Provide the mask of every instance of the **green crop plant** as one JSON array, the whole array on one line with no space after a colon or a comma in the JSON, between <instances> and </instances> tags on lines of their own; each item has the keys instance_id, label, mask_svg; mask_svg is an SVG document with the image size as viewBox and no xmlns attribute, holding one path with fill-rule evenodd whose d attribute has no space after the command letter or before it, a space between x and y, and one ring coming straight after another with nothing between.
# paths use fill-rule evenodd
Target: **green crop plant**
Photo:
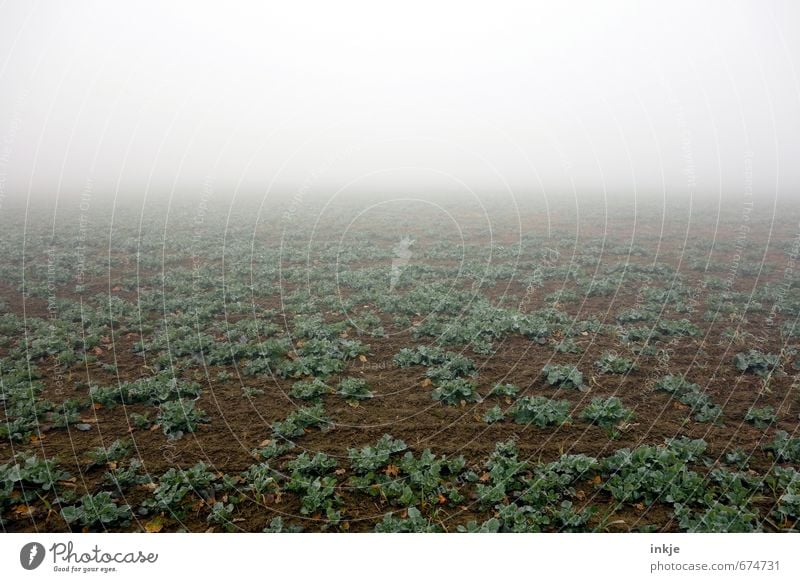
<instances>
[{"instance_id":1,"label":"green crop plant","mask_svg":"<svg viewBox=\"0 0 800 582\"><path fill-rule=\"evenodd\" d=\"M200 425L209 422L205 412L199 408L195 408L195 402L188 400L175 400L163 402L160 406L157 421L166 436L170 439L179 439L186 433L194 433Z\"/></svg>"},{"instance_id":2,"label":"green crop plant","mask_svg":"<svg viewBox=\"0 0 800 582\"><path fill-rule=\"evenodd\" d=\"M613 352L604 352L594 365L601 373L610 374L626 374L638 369L638 365L630 359L619 355Z\"/></svg>"},{"instance_id":3,"label":"green crop plant","mask_svg":"<svg viewBox=\"0 0 800 582\"><path fill-rule=\"evenodd\" d=\"M747 507L753 500L762 498L760 491L763 485L762 480L754 478L745 472L733 472L718 468L710 471L709 476L712 482L718 486L718 493L716 497L723 500L732 505L740 507Z\"/></svg>"},{"instance_id":4,"label":"green crop plant","mask_svg":"<svg viewBox=\"0 0 800 582\"><path fill-rule=\"evenodd\" d=\"M432 392L432 396L434 400L438 400L450 405L457 405L462 402L479 402L481 399L477 391L475 383L461 378L446 380L442 381Z\"/></svg>"},{"instance_id":5,"label":"green crop plant","mask_svg":"<svg viewBox=\"0 0 800 582\"><path fill-rule=\"evenodd\" d=\"M682 403L690 408L690 413L696 422L717 422L722 413L721 408L712 402L709 396L703 392L698 384L690 382L682 376L670 374L660 378L655 385L655 389L670 393Z\"/></svg>"},{"instance_id":6,"label":"green crop plant","mask_svg":"<svg viewBox=\"0 0 800 582\"><path fill-rule=\"evenodd\" d=\"M767 406L760 408L753 406L745 413L744 419L758 428L764 429L777 422L777 418L773 406Z\"/></svg>"},{"instance_id":7,"label":"green crop plant","mask_svg":"<svg viewBox=\"0 0 800 582\"><path fill-rule=\"evenodd\" d=\"M402 348L395 356L393 360L398 367L405 368L418 365L423 366L439 365L446 360L445 351L438 347L418 346L415 348Z\"/></svg>"},{"instance_id":8,"label":"green crop plant","mask_svg":"<svg viewBox=\"0 0 800 582\"><path fill-rule=\"evenodd\" d=\"M609 475L602 486L617 500L624 503L629 503L641 500L648 505L660 500L672 504L689 503L693 504L707 502L709 495L704 477L689 467L689 463L699 457L705 449L705 443L701 440L680 439L669 442L666 447L660 447L645 445L632 450L626 448L617 451L602 461L602 471Z\"/></svg>"},{"instance_id":9,"label":"green crop plant","mask_svg":"<svg viewBox=\"0 0 800 582\"><path fill-rule=\"evenodd\" d=\"M149 482L149 478L141 473L144 464L138 459L132 459L127 467L123 467L117 466L104 473L104 482L120 490L124 488L144 484Z\"/></svg>"},{"instance_id":10,"label":"green crop plant","mask_svg":"<svg viewBox=\"0 0 800 582\"><path fill-rule=\"evenodd\" d=\"M286 484L286 489L297 493L301 499L300 513L304 515L324 515L329 522L337 522L342 518L338 508L341 503L341 499L337 492L338 488L337 480L331 473L337 464L336 460L323 453L316 453L313 457L307 453L303 453L286 465L291 472L291 474Z\"/></svg>"},{"instance_id":11,"label":"green crop plant","mask_svg":"<svg viewBox=\"0 0 800 582\"><path fill-rule=\"evenodd\" d=\"M548 385L562 388L583 390L585 387L582 373L574 366L566 365L548 364L543 367L542 373Z\"/></svg>"},{"instance_id":12,"label":"green crop plant","mask_svg":"<svg viewBox=\"0 0 800 582\"><path fill-rule=\"evenodd\" d=\"M104 527L118 524L125 525L131 519L131 511L129 505L118 505L109 492L101 492L94 495L89 494L82 497L78 505L62 507L61 515L68 524L77 524L83 527L91 529L98 527Z\"/></svg>"},{"instance_id":13,"label":"green crop plant","mask_svg":"<svg viewBox=\"0 0 800 582\"><path fill-rule=\"evenodd\" d=\"M409 451L397 459L392 452L392 459L382 470L376 468L368 471L363 465L351 480L352 486L372 496L383 498L394 504L405 506L412 504L418 504L422 506L461 502L463 498L458 488L458 478L465 465L463 457L449 458L445 456L438 457L426 448L418 457Z\"/></svg>"},{"instance_id":14,"label":"green crop plant","mask_svg":"<svg viewBox=\"0 0 800 582\"><path fill-rule=\"evenodd\" d=\"M303 531L302 527L294 525L286 525L280 515L271 520L269 524L263 529L263 533L298 533Z\"/></svg>"},{"instance_id":15,"label":"green crop plant","mask_svg":"<svg viewBox=\"0 0 800 582\"><path fill-rule=\"evenodd\" d=\"M154 511L166 511L179 518L184 515L186 501L192 496L207 500L214 497L217 476L209 470L208 466L204 462L199 462L187 469L171 468L161 475L151 498L145 500L140 511L145 514Z\"/></svg>"},{"instance_id":16,"label":"green crop plant","mask_svg":"<svg viewBox=\"0 0 800 582\"><path fill-rule=\"evenodd\" d=\"M572 353L574 354L582 352L582 350L576 343L572 338L566 338L556 343L554 348L556 352L563 353Z\"/></svg>"},{"instance_id":17,"label":"green crop plant","mask_svg":"<svg viewBox=\"0 0 800 582\"><path fill-rule=\"evenodd\" d=\"M252 465L245 471L241 475L246 489L253 492L263 501L268 494L277 494L280 490L280 474L274 470L266 463L258 463Z\"/></svg>"},{"instance_id":18,"label":"green crop plant","mask_svg":"<svg viewBox=\"0 0 800 582\"><path fill-rule=\"evenodd\" d=\"M348 455L352 469L357 473L362 474L374 473L387 465L392 456L407 449L406 443L399 439L394 439L391 435L385 434L373 445L369 445L359 449L352 448L348 449Z\"/></svg>"},{"instance_id":19,"label":"green crop plant","mask_svg":"<svg viewBox=\"0 0 800 582\"><path fill-rule=\"evenodd\" d=\"M675 515L678 519L678 524L681 529L690 533L746 533L760 531L757 514L752 511L743 509L739 507L716 502L706 509L699 511L693 511L682 504L676 504Z\"/></svg>"},{"instance_id":20,"label":"green crop plant","mask_svg":"<svg viewBox=\"0 0 800 582\"><path fill-rule=\"evenodd\" d=\"M293 398L304 400L315 401L319 400L324 396L333 392L332 388L322 380L317 377L312 380L295 382L289 394Z\"/></svg>"},{"instance_id":21,"label":"green crop plant","mask_svg":"<svg viewBox=\"0 0 800 582\"><path fill-rule=\"evenodd\" d=\"M279 457L294 448L294 444L287 441L272 440L268 439L257 448L252 450L251 454L259 460L267 460Z\"/></svg>"},{"instance_id":22,"label":"green crop plant","mask_svg":"<svg viewBox=\"0 0 800 582\"><path fill-rule=\"evenodd\" d=\"M610 397L605 399L597 397L592 399L591 403L585 407L581 414L581 418L606 429L610 436L614 437L618 436L621 425L625 424L633 418L633 413L623 405L622 401L616 397Z\"/></svg>"},{"instance_id":23,"label":"green crop plant","mask_svg":"<svg viewBox=\"0 0 800 582\"><path fill-rule=\"evenodd\" d=\"M441 532L441 526L422 516L421 512L415 507L410 507L404 512L406 517L400 517L393 513L386 514L381 522L376 525L375 531L381 533L426 533Z\"/></svg>"},{"instance_id":24,"label":"green crop plant","mask_svg":"<svg viewBox=\"0 0 800 582\"><path fill-rule=\"evenodd\" d=\"M490 391L487 396L492 397L497 397L514 398L519 393L519 389L516 385L508 383L499 383L494 385Z\"/></svg>"},{"instance_id":25,"label":"green crop plant","mask_svg":"<svg viewBox=\"0 0 800 582\"><path fill-rule=\"evenodd\" d=\"M496 533L500 531L501 523L498 519L493 517L480 524L474 520L469 522L465 525L457 525L457 531L461 533Z\"/></svg>"},{"instance_id":26,"label":"green crop plant","mask_svg":"<svg viewBox=\"0 0 800 582\"><path fill-rule=\"evenodd\" d=\"M120 461L129 455L131 451L131 441L117 439L112 444L107 447L98 447L90 450L87 454L90 460L90 466L94 466L103 465L112 462Z\"/></svg>"},{"instance_id":27,"label":"green crop plant","mask_svg":"<svg viewBox=\"0 0 800 582\"><path fill-rule=\"evenodd\" d=\"M683 376L669 374L659 379L655 386L656 390L661 390L669 393L675 396L679 397L687 393L700 391L700 388L698 384L690 382Z\"/></svg>"},{"instance_id":28,"label":"green crop plant","mask_svg":"<svg viewBox=\"0 0 800 582\"><path fill-rule=\"evenodd\" d=\"M30 455L26 453L17 453L12 462L0 465L0 514L5 506L9 505L13 502L31 504L40 501L48 495L57 495L62 492L59 483L70 479L70 474L60 468L56 459L41 459L35 455Z\"/></svg>"},{"instance_id":29,"label":"green crop plant","mask_svg":"<svg viewBox=\"0 0 800 582\"><path fill-rule=\"evenodd\" d=\"M488 424L492 424L501 421L505 419L505 414L499 405L495 405L495 406L488 410L483 416L483 420Z\"/></svg>"},{"instance_id":30,"label":"green crop plant","mask_svg":"<svg viewBox=\"0 0 800 582\"><path fill-rule=\"evenodd\" d=\"M350 401L364 400L373 398L374 394L369 389L365 380L359 378L349 377L339 381L337 393Z\"/></svg>"},{"instance_id":31,"label":"green crop plant","mask_svg":"<svg viewBox=\"0 0 800 582\"><path fill-rule=\"evenodd\" d=\"M426 376L435 383L462 378L464 378L475 374L475 364L471 359L461 355L448 352L444 361L435 366L429 367Z\"/></svg>"},{"instance_id":32,"label":"green crop plant","mask_svg":"<svg viewBox=\"0 0 800 582\"><path fill-rule=\"evenodd\" d=\"M531 424L539 428L544 428L550 426L559 426L571 422L571 418L568 413L571 407L570 402L565 400L555 400L537 396L519 398L508 411L517 424Z\"/></svg>"},{"instance_id":33,"label":"green crop plant","mask_svg":"<svg viewBox=\"0 0 800 582\"><path fill-rule=\"evenodd\" d=\"M765 354L757 350L751 350L745 353L737 353L734 358L734 364L737 370L743 373L755 374L760 377L765 378L780 370L780 357L774 354Z\"/></svg>"},{"instance_id":34,"label":"green crop plant","mask_svg":"<svg viewBox=\"0 0 800 582\"><path fill-rule=\"evenodd\" d=\"M220 501L217 501L213 503L206 521L211 524L221 525L226 531L232 531L236 528L233 523L233 519L234 505L231 503L224 503Z\"/></svg>"},{"instance_id":35,"label":"green crop plant","mask_svg":"<svg viewBox=\"0 0 800 582\"><path fill-rule=\"evenodd\" d=\"M285 420L272 423L271 427L274 435L287 439L299 437L306 433L307 429L316 427L325 430L329 429L331 425L331 421L326 415L324 407L321 402L310 407L301 407L289 414Z\"/></svg>"},{"instance_id":36,"label":"green crop plant","mask_svg":"<svg viewBox=\"0 0 800 582\"><path fill-rule=\"evenodd\" d=\"M736 449L726 452L724 456L724 462L741 470L747 469L749 463L750 455L740 448L736 448Z\"/></svg>"},{"instance_id":37,"label":"green crop plant","mask_svg":"<svg viewBox=\"0 0 800 582\"><path fill-rule=\"evenodd\" d=\"M764 449L771 452L777 460L783 462L800 463L800 438L793 438L785 431L779 429L776 433L773 441L764 446Z\"/></svg>"},{"instance_id":38,"label":"green crop plant","mask_svg":"<svg viewBox=\"0 0 800 582\"><path fill-rule=\"evenodd\" d=\"M688 392L679 398L680 402L688 406L693 418L698 422L717 422L722 413L721 408L712 402L709 396L703 392Z\"/></svg>"}]
</instances>

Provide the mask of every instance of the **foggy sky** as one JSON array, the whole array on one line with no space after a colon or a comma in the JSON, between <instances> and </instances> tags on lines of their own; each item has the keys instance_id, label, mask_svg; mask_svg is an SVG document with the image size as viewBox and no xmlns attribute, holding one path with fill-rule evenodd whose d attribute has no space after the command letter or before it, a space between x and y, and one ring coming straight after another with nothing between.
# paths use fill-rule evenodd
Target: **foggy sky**
<instances>
[{"instance_id":1,"label":"foggy sky","mask_svg":"<svg viewBox=\"0 0 800 582\"><path fill-rule=\"evenodd\" d=\"M267 9L229 2L132 3L11 1L0 4L0 187L6 200L38 196L70 196L89 188L96 196L148 191L153 198L180 191L198 191L210 179L217 191L271 193L306 191L513 191L517 196L545 192L551 196L581 192L670 196L741 196L751 186L757 197L797 196L800 177L800 80L798 74L800 6L792 2L621 2L477 3L275 2Z\"/></svg>"}]
</instances>

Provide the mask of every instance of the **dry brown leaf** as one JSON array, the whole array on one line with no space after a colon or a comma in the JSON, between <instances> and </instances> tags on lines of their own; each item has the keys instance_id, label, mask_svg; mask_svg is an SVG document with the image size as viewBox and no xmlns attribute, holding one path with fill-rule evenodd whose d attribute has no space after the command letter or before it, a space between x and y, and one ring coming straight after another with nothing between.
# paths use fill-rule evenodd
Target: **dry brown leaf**
<instances>
[{"instance_id":1,"label":"dry brown leaf","mask_svg":"<svg viewBox=\"0 0 800 582\"><path fill-rule=\"evenodd\" d=\"M389 464L386 468L384 472L387 476L396 477L399 473L399 467L393 464Z\"/></svg>"},{"instance_id":2,"label":"dry brown leaf","mask_svg":"<svg viewBox=\"0 0 800 582\"><path fill-rule=\"evenodd\" d=\"M157 533L161 531L164 526L164 522L163 517L164 516L160 515L155 517L149 521L145 525L145 531L149 533Z\"/></svg>"},{"instance_id":3,"label":"dry brown leaf","mask_svg":"<svg viewBox=\"0 0 800 582\"><path fill-rule=\"evenodd\" d=\"M421 385L423 388L432 385L432 383L431 379L427 378L421 382Z\"/></svg>"},{"instance_id":4,"label":"dry brown leaf","mask_svg":"<svg viewBox=\"0 0 800 582\"><path fill-rule=\"evenodd\" d=\"M363 355L359 355L358 359L363 363L363 362L367 362L367 358L366 356L362 354Z\"/></svg>"}]
</instances>

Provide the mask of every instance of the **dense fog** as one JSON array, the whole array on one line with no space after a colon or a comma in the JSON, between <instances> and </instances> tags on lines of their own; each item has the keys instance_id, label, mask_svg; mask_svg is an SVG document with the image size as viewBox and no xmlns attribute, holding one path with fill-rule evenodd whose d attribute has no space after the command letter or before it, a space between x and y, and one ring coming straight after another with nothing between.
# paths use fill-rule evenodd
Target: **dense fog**
<instances>
[{"instance_id":1,"label":"dense fog","mask_svg":"<svg viewBox=\"0 0 800 582\"><path fill-rule=\"evenodd\" d=\"M195 195L211 183L217 193L266 196L350 192L404 194L499 192L519 198L587 195L774 199L796 195L800 176L800 82L797 75L798 37L793 34L800 8L792 2L613 2L519 3L409 2L389 10L368 2L299 2L268 5L146 2L124 7L109 2L5 2L0 9L0 183L5 201L77 196L89 190L98 198L134 194L151 200L185 192Z\"/></svg>"}]
</instances>

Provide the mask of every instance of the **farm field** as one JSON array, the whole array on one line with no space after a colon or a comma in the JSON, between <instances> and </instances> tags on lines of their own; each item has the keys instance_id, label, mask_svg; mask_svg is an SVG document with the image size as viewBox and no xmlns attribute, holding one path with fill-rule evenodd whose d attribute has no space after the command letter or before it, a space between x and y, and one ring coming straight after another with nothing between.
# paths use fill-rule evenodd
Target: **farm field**
<instances>
[{"instance_id":1,"label":"farm field","mask_svg":"<svg viewBox=\"0 0 800 582\"><path fill-rule=\"evenodd\" d=\"M183 199L160 203L61 202L59 206L4 207L0 217L0 525L3 531L296 532L768 532L800 530L800 266L800 208L795 202L664 205L660 202L556 204L394 200L366 203L355 198L329 204L307 200L278 203Z\"/></svg>"}]
</instances>

